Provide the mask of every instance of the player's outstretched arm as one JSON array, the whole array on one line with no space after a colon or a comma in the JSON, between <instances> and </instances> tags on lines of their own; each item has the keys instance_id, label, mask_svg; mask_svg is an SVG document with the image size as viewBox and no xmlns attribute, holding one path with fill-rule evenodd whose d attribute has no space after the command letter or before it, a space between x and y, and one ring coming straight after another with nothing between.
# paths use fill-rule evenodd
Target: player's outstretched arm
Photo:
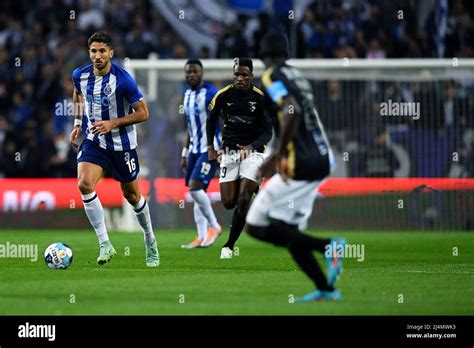
<instances>
[{"instance_id":1,"label":"player's outstretched arm","mask_svg":"<svg viewBox=\"0 0 474 348\"><path fill-rule=\"evenodd\" d=\"M92 125L91 130L93 134L105 135L109 132L114 128L122 127L131 125L143 122L147 120L149 116L146 100L142 99L136 103L132 105L134 112L126 116L112 120L102 121L97 122Z\"/></svg>"}]
</instances>

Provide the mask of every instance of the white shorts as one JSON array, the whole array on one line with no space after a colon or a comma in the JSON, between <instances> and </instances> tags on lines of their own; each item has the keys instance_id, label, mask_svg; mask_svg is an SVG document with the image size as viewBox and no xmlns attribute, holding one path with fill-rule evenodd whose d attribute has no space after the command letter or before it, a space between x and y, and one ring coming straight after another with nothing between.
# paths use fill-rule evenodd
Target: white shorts
<instances>
[{"instance_id":1,"label":"white shorts","mask_svg":"<svg viewBox=\"0 0 474 348\"><path fill-rule=\"evenodd\" d=\"M302 231L306 230L308 220L311 215L314 201L316 196L316 190L321 181L289 180L285 183L280 175L276 173L260 191L254 200L247 214L246 222L250 225L262 227L270 225L271 219L279 220L292 225L298 225L299 230Z\"/></svg>"},{"instance_id":2,"label":"white shorts","mask_svg":"<svg viewBox=\"0 0 474 348\"><path fill-rule=\"evenodd\" d=\"M236 151L235 153L229 154L223 154L221 158L220 169L219 182L221 183L235 181L241 178L245 178L253 181L260 182L257 178L257 174L259 169L263 163L265 159L264 154L256 152L252 152L247 158L242 161L240 159L240 152Z\"/></svg>"}]
</instances>

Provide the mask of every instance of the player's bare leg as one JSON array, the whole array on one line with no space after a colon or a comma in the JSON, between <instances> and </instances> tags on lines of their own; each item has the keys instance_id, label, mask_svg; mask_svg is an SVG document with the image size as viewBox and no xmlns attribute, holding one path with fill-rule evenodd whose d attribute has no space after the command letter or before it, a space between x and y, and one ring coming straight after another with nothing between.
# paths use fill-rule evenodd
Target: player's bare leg
<instances>
[{"instance_id":1,"label":"player's bare leg","mask_svg":"<svg viewBox=\"0 0 474 348\"><path fill-rule=\"evenodd\" d=\"M205 245L214 242L210 239L213 239L220 234L222 230L218 223L209 198L204 189L204 185L202 182L194 180L190 180L189 184L191 196L193 197L194 203L194 216L197 228L198 235L191 243L183 245L182 247L187 249L201 247L203 242Z\"/></svg>"},{"instance_id":2,"label":"player's bare leg","mask_svg":"<svg viewBox=\"0 0 474 348\"><path fill-rule=\"evenodd\" d=\"M78 184L86 214L91 224L94 229L99 240L99 255L97 261L99 265L109 262L112 257L116 252L109 239L105 223L103 207L95 191L96 185L102 175L103 169L98 165L87 162L80 162L78 165Z\"/></svg>"},{"instance_id":3,"label":"player's bare leg","mask_svg":"<svg viewBox=\"0 0 474 348\"><path fill-rule=\"evenodd\" d=\"M233 214L232 223L230 230L229 236L227 242L223 246L221 252L221 259L232 258L232 252L234 248L235 244L239 237L245 225L245 220L248 210L250 206L253 195L258 190L259 184L258 182L245 178L240 179L239 192L237 200L235 205L236 207Z\"/></svg>"},{"instance_id":4,"label":"player's bare leg","mask_svg":"<svg viewBox=\"0 0 474 348\"><path fill-rule=\"evenodd\" d=\"M239 194L240 183L240 179L238 180L220 183L220 186L221 200L223 204L226 209L231 209L235 208Z\"/></svg>"},{"instance_id":5,"label":"player's bare leg","mask_svg":"<svg viewBox=\"0 0 474 348\"><path fill-rule=\"evenodd\" d=\"M121 184L121 188L124 196L134 209L135 215L143 231L146 248L146 261L147 267L156 267L160 264L159 255L156 239L153 231L149 209L146 199L141 195L137 179L127 183L123 182Z\"/></svg>"},{"instance_id":6,"label":"player's bare leg","mask_svg":"<svg viewBox=\"0 0 474 348\"><path fill-rule=\"evenodd\" d=\"M221 199L223 204L226 209L234 209L237 203L239 195L240 183L240 178L239 180L221 183L220 185ZM227 247L223 247L221 250L221 259L227 259L232 258L233 250Z\"/></svg>"},{"instance_id":7,"label":"player's bare leg","mask_svg":"<svg viewBox=\"0 0 474 348\"><path fill-rule=\"evenodd\" d=\"M98 165L92 163L86 162L79 162L78 165L78 185L82 195L93 193L95 189L96 184L100 179L102 175L103 169Z\"/></svg>"}]
</instances>

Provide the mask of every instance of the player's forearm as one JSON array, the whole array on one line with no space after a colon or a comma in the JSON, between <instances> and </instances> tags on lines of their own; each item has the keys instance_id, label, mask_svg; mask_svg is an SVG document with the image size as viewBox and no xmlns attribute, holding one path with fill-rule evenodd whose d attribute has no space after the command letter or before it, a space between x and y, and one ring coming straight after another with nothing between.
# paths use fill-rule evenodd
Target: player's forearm
<instances>
[{"instance_id":1,"label":"player's forearm","mask_svg":"<svg viewBox=\"0 0 474 348\"><path fill-rule=\"evenodd\" d=\"M138 110L140 111L135 111L135 112L126 116L115 119L114 120L114 128L123 127L136 124L143 122L147 120L149 116L147 111L143 110Z\"/></svg>"},{"instance_id":2,"label":"player's forearm","mask_svg":"<svg viewBox=\"0 0 474 348\"><path fill-rule=\"evenodd\" d=\"M74 116L75 120L77 120L82 121L83 113L83 101L81 95L77 93L75 89L74 88L73 96L72 96L74 111Z\"/></svg>"},{"instance_id":3,"label":"player's forearm","mask_svg":"<svg viewBox=\"0 0 474 348\"><path fill-rule=\"evenodd\" d=\"M190 139L189 130L186 135L186 138L184 147L188 149L189 149L190 141Z\"/></svg>"}]
</instances>

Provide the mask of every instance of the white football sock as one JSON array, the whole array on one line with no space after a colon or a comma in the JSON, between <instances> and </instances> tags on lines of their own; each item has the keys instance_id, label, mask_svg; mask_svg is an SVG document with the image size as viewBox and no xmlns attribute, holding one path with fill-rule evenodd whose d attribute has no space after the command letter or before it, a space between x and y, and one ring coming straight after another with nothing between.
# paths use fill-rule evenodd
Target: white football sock
<instances>
[{"instance_id":1,"label":"white football sock","mask_svg":"<svg viewBox=\"0 0 474 348\"><path fill-rule=\"evenodd\" d=\"M146 244L151 244L155 240L155 236L153 232L150 214L148 205L144 197L142 195L141 198L137 204L133 206L134 212L135 210L135 215L138 221L141 226L144 233L144 239Z\"/></svg>"},{"instance_id":2,"label":"white football sock","mask_svg":"<svg viewBox=\"0 0 474 348\"><path fill-rule=\"evenodd\" d=\"M208 227L208 223L206 218L202 212L199 205L195 202L194 203L194 217L197 228L198 234L200 240L204 240L207 234Z\"/></svg>"},{"instance_id":3,"label":"white football sock","mask_svg":"<svg viewBox=\"0 0 474 348\"><path fill-rule=\"evenodd\" d=\"M212 228L218 228L219 224L218 226L217 220L213 211L211 203L209 198L205 191L201 189L202 190L191 190L190 193L194 201L194 202L198 204L202 212L206 218L209 224Z\"/></svg>"},{"instance_id":4,"label":"white football sock","mask_svg":"<svg viewBox=\"0 0 474 348\"><path fill-rule=\"evenodd\" d=\"M99 239L99 243L101 243L109 240L104 217L104 211L101 203L95 191L91 193L84 195L81 194L86 214Z\"/></svg>"}]
</instances>

